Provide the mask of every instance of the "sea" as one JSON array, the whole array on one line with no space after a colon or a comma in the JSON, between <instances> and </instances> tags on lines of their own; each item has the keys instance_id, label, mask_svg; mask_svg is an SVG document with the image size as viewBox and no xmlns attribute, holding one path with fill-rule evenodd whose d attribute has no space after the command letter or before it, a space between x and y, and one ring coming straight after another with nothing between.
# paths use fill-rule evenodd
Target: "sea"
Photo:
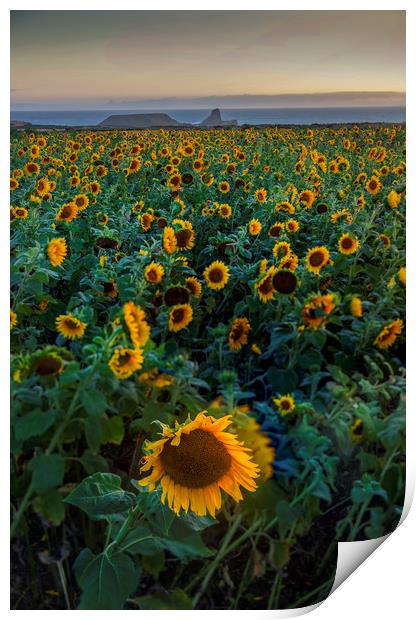
<instances>
[{"instance_id":1,"label":"sea","mask_svg":"<svg viewBox=\"0 0 416 620\"><path fill-rule=\"evenodd\" d=\"M227 108L221 109L222 120L237 120L239 125L260 125L264 124L291 125L331 124L346 123L363 123L367 122L378 123L400 123L405 121L406 113L405 107L397 106L393 107L343 107L309 108ZM150 110L142 109L102 109L98 110L11 110L11 120L18 120L27 121L37 125L89 126L97 124L112 114L141 114L161 112L167 114L179 122L197 124L204 120L210 113L211 109L154 109Z\"/></svg>"}]
</instances>

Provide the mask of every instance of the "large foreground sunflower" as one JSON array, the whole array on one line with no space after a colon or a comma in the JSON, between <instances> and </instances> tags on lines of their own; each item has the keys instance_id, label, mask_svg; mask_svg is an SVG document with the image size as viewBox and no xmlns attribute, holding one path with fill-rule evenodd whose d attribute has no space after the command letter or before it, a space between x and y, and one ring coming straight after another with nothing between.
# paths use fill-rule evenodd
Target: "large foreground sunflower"
<instances>
[{"instance_id":1,"label":"large foreground sunflower","mask_svg":"<svg viewBox=\"0 0 416 620\"><path fill-rule=\"evenodd\" d=\"M243 499L240 486L252 492L258 487L253 479L259 477L259 468L252 460L252 452L239 442L235 434L224 430L231 424L231 416L227 415L217 420L201 411L192 422L190 418L182 425L176 424L174 430L163 424L162 439L145 445L148 454L143 458L142 472L152 469L151 474L139 481L140 486L147 486L151 492L159 481L162 489L161 502L165 503L166 499L169 506L178 515L182 507L185 513L190 510L199 516L205 516L207 512L214 516L216 511L220 509L222 504L221 489L238 502Z\"/></svg>"}]
</instances>

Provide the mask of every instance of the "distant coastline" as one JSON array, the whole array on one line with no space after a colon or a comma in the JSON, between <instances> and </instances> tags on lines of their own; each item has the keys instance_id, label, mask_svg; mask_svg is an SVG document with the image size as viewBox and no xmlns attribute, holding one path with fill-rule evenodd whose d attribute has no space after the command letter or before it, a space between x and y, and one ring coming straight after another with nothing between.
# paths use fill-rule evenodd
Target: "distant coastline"
<instances>
[{"instance_id":1,"label":"distant coastline","mask_svg":"<svg viewBox=\"0 0 416 620\"><path fill-rule=\"evenodd\" d=\"M225 125L229 121L236 119L239 126L268 126L327 125L356 124L404 123L406 118L406 108L402 106L392 106L386 107L368 107L296 108L249 108L245 109L231 108L221 108L221 114ZM157 114L162 113L172 118L172 127L188 126L192 127L200 123L210 113L210 109L168 110L104 110L79 110L65 111L31 110L25 111L11 110L11 121L22 121L30 123L35 127L42 128L95 128L109 116L114 115L145 114Z\"/></svg>"}]
</instances>

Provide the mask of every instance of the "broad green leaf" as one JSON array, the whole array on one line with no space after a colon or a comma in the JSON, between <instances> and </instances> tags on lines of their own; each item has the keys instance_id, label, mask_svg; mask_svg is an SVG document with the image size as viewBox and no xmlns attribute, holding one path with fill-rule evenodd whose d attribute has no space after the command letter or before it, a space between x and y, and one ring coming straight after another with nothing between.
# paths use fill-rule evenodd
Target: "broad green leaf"
<instances>
[{"instance_id":1,"label":"broad green leaf","mask_svg":"<svg viewBox=\"0 0 416 620\"><path fill-rule=\"evenodd\" d=\"M96 454L99 450L100 447L103 442L103 427L101 419L94 418L91 416L84 421L85 435L89 448L92 453Z\"/></svg>"},{"instance_id":2,"label":"broad green leaf","mask_svg":"<svg viewBox=\"0 0 416 620\"><path fill-rule=\"evenodd\" d=\"M78 583L82 589L81 599L79 605L79 609L92 610L102 610L123 609L126 600L130 594L136 590L140 579L140 570L128 555L121 553L116 553L112 555L104 553L96 556L88 549L84 549L74 563L74 570Z\"/></svg>"},{"instance_id":3,"label":"broad green leaf","mask_svg":"<svg viewBox=\"0 0 416 620\"><path fill-rule=\"evenodd\" d=\"M120 477L114 474L106 473L95 473L82 481L65 499L65 501L82 509L91 519L105 519L112 515L123 513L135 504L136 498L132 493L125 491L121 488L121 481Z\"/></svg>"},{"instance_id":4,"label":"broad green leaf","mask_svg":"<svg viewBox=\"0 0 416 620\"><path fill-rule=\"evenodd\" d=\"M103 423L103 443L113 443L118 445L122 442L124 435L124 429L123 420L121 416L114 416L104 420Z\"/></svg>"},{"instance_id":5,"label":"broad green leaf","mask_svg":"<svg viewBox=\"0 0 416 620\"><path fill-rule=\"evenodd\" d=\"M105 458L99 455L94 454L89 450L85 450L85 451L80 459L81 463L86 471L89 475L99 472L104 472L108 471L108 464Z\"/></svg>"},{"instance_id":6,"label":"broad green leaf","mask_svg":"<svg viewBox=\"0 0 416 620\"><path fill-rule=\"evenodd\" d=\"M291 369L280 370L275 367L269 367L267 373L267 377L270 384L273 390L278 393L283 394L289 393L294 391L298 384L298 377L295 371Z\"/></svg>"},{"instance_id":7,"label":"broad green leaf","mask_svg":"<svg viewBox=\"0 0 416 620\"><path fill-rule=\"evenodd\" d=\"M32 473L32 483L35 492L41 494L61 484L64 476L64 459L59 455L48 455L45 454L34 457L29 464L29 468Z\"/></svg>"},{"instance_id":8,"label":"broad green leaf","mask_svg":"<svg viewBox=\"0 0 416 620\"><path fill-rule=\"evenodd\" d=\"M104 414L107 406L107 402L104 393L95 389L89 388L82 391L80 399L82 404L89 415L101 417Z\"/></svg>"},{"instance_id":9,"label":"broad green leaf","mask_svg":"<svg viewBox=\"0 0 416 620\"><path fill-rule=\"evenodd\" d=\"M37 497L34 502L34 509L54 525L57 526L61 524L65 517L65 506L61 495L57 490L53 490L48 493Z\"/></svg>"},{"instance_id":10,"label":"broad green leaf","mask_svg":"<svg viewBox=\"0 0 416 620\"><path fill-rule=\"evenodd\" d=\"M134 599L134 603L139 606L143 610L189 610L193 609L192 602L191 600L183 590L175 589L172 593L166 594L162 592L154 595L145 595Z\"/></svg>"},{"instance_id":11,"label":"broad green leaf","mask_svg":"<svg viewBox=\"0 0 416 620\"><path fill-rule=\"evenodd\" d=\"M34 410L17 420L15 427L16 441L24 441L32 437L39 436L46 432L54 422L54 412L48 411Z\"/></svg>"}]
</instances>

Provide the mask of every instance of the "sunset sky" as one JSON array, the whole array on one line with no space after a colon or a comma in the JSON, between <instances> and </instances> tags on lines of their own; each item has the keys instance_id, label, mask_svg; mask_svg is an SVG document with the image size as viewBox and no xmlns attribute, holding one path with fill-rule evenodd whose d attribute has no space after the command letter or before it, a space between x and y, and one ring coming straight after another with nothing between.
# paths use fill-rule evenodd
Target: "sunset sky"
<instances>
[{"instance_id":1,"label":"sunset sky","mask_svg":"<svg viewBox=\"0 0 416 620\"><path fill-rule=\"evenodd\" d=\"M332 105L364 104L373 99L380 105L398 104L405 89L405 11L140 11L11 11L11 104L13 109L89 108L98 106L119 107L142 107L206 106L206 100L192 102L193 98L211 97L209 104L244 105L244 98L236 99L237 95L315 94L314 105L327 102L321 93L343 92ZM348 92L388 91L392 94L360 95L354 100ZM267 104L267 100L254 97L247 101L250 107ZM308 104L308 98L296 97L293 102ZM279 105L279 98L268 100L270 106Z\"/></svg>"}]
</instances>

